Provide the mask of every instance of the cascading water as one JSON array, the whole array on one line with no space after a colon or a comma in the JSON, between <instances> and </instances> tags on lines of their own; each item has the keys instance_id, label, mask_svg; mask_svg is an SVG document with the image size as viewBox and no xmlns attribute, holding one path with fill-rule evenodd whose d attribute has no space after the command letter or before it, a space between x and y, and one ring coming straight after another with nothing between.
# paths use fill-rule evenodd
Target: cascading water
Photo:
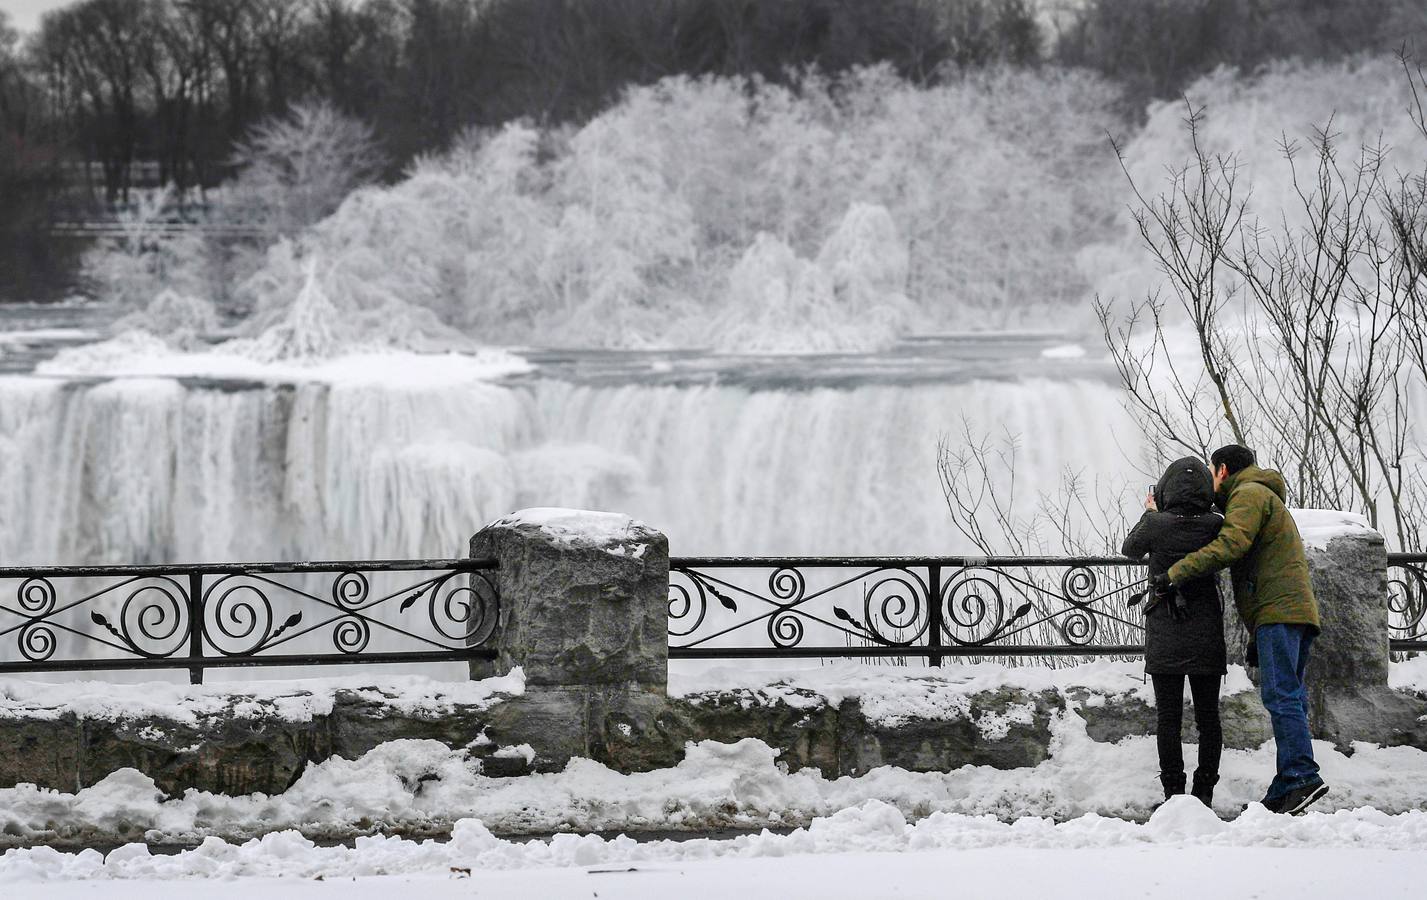
<instances>
[{"instance_id":1,"label":"cascading water","mask_svg":"<svg viewBox=\"0 0 1427 900\"><path fill-rule=\"evenodd\" d=\"M964 419L983 430L1005 429L1020 436L1023 485L1054 485L1067 465L1116 477L1127 471L1133 431L1112 388L1099 378L821 387L626 384L594 385L547 378L426 388L311 383L235 388L147 378L89 382L19 376L0 379L0 550L10 564L457 556L478 526L517 507L552 505L624 510L667 531L677 554L937 554L970 550L947 516L935 466L938 439L959 434Z\"/></svg>"}]
</instances>

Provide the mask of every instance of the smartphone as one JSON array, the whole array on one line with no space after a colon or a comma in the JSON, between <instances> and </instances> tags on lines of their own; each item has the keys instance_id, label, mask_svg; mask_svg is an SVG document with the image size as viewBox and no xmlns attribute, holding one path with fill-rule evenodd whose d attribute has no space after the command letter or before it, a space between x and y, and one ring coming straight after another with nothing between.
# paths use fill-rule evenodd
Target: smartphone
<instances>
[{"instance_id":1,"label":"smartphone","mask_svg":"<svg viewBox=\"0 0 1427 900\"><path fill-rule=\"evenodd\" d=\"M1147 487L1147 495L1152 496L1154 493L1157 486L1156 484L1149 484Z\"/></svg>"}]
</instances>

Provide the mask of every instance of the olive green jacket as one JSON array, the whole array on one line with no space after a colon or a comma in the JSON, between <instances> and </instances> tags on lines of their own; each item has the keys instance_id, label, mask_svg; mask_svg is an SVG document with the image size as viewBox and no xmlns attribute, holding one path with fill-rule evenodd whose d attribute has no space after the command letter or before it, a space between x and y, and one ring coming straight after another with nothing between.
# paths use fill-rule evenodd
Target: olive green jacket
<instances>
[{"instance_id":1,"label":"olive green jacket","mask_svg":"<svg viewBox=\"0 0 1427 900\"><path fill-rule=\"evenodd\" d=\"M1237 610L1250 633L1259 626L1278 623L1311 625L1316 633L1321 628L1318 608L1312 589L1304 546L1296 525L1284 502L1286 495L1286 482L1278 472L1250 466L1226 479L1216 498L1226 517L1217 538L1203 548L1188 555L1169 569L1169 579L1177 585L1230 567Z\"/></svg>"}]
</instances>

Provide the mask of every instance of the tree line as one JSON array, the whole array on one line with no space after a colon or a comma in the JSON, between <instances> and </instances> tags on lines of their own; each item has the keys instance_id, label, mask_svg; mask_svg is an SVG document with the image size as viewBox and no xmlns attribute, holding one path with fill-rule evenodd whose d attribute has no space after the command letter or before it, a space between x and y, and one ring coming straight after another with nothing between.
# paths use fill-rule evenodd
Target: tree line
<instances>
[{"instance_id":1,"label":"tree line","mask_svg":"<svg viewBox=\"0 0 1427 900\"><path fill-rule=\"evenodd\" d=\"M527 118L541 125L586 119L612 103L622 88L676 74L760 75L775 80L808 66L833 71L889 60L909 79L931 81L945 65L983 65L993 60L1027 63L1039 54L1038 35L1027 0L889 0L876 4L831 0L295 0L83 0L46 16L38 33L21 47L11 38L0 80L8 139L49 147L54 156L98 164L101 190L112 201L128 191L134 161L157 161L160 180L180 187L212 185L228 175L232 146L259 120L284 111L293 100L320 98L372 125L396 174L414 156L444 147L464 128Z\"/></svg>"},{"instance_id":2,"label":"tree line","mask_svg":"<svg viewBox=\"0 0 1427 900\"><path fill-rule=\"evenodd\" d=\"M47 247L35 224L51 216L62 194L84 202L128 200L138 163L149 165L148 179L183 189L212 187L234 174L234 147L260 122L283 113L297 100L323 100L371 127L391 179L420 155L441 150L465 130L524 119L543 126L587 120L609 106L625 88L673 75L751 76L788 85L808 69L834 74L862 65L887 64L913 84L933 84L975 67L1056 63L1096 69L1125 85L1128 106L1169 95L1216 64L1246 67L1280 56L1327 57L1391 44L1427 30L1427 9L1416 0L1102 0L1071 4L1070 14L1050 16L1037 0L515 0L82 0L45 15L37 33L22 38L0 18L0 189L8 214L0 232L0 285L43 263Z\"/></svg>"}]
</instances>

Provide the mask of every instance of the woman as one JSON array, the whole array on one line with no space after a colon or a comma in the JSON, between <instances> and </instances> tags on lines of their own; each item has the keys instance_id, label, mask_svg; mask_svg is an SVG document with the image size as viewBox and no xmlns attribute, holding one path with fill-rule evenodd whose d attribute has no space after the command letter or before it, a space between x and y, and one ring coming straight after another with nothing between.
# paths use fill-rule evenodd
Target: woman
<instances>
[{"instance_id":1,"label":"woman","mask_svg":"<svg viewBox=\"0 0 1427 900\"><path fill-rule=\"evenodd\" d=\"M1178 595L1149 596L1145 617L1145 672L1151 676L1157 709L1157 741L1161 780L1166 798L1185 792L1186 780L1181 741L1184 683L1188 677L1199 735L1198 763L1190 793L1212 807L1213 788L1217 782L1222 743L1218 701L1221 680L1226 672L1226 651L1223 634L1222 607L1216 579L1212 576L1179 585ZM1124 540L1123 554L1139 561L1147 556L1150 577L1164 573L1177 561L1215 539L1223 520L1213 510L1214 496L1211 472L1201 460L1190 457L1171 463L1146 502L1146 512Z\"/></svg>"}]
</instances>

